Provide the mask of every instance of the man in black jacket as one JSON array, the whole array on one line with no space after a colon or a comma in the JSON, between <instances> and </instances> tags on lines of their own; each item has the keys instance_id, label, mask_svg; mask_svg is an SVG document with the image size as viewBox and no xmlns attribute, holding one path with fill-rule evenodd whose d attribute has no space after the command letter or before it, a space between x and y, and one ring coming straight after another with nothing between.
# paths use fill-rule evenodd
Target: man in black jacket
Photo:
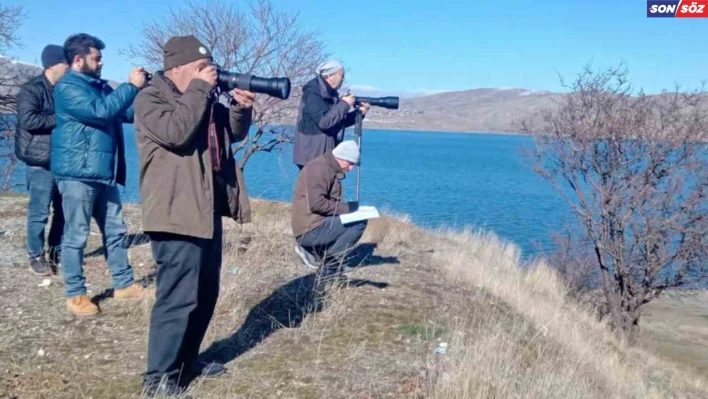
<instances>
[{"instance_id":1,"label":"man in black jacket","mask_svg":"<svg viewBox=\"0 0 708 399\"><path fill-rule=\"evenodd\" d=\"M293 160L300 170L310 161L334 149L343 139L343 129L355 124L355 115L352 111L356 100L355 96L347 94L340 98L337 90L341 88L346 73L339 61L329 60L318 66L316 70L316 77L303 86L303 90L296 127L297 127L294 143ZM363 103L360 107L363 116L370 109L369 104Z\"/></svg>"},{"instance_id":2,"label":"man in black jacket","mask_svg":"<svg viewBox=\"0 0 708 399\"><path fill-rule=\"evenodd\" d=\"M28 210L27 237L27 249L30 262L30 269L34 274L43 276L52 274L52 268L58 266L61 248L61 241L64 225L61 198L56 184L50 172L50 151L51 133L55 126L54 103L53 90L54 86L67 70L68 66L62 45L46 45L41 56L44 72L24 84L19 91L17 99L18 127L16 134L15 150L17 157L27 164L27 187L30 198ZM53 205L54 214L48 238L49 260L45 255L44 249L45 235L45 227L48 221L50 205Z\"/></svg>"}]
</instances>

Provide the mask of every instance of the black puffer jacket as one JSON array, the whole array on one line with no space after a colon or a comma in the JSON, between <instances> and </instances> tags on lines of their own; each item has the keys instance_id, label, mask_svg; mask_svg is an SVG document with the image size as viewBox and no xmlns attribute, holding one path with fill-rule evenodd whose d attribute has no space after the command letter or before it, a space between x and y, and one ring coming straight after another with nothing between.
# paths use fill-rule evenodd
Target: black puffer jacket
<instances>
[{"instance_id":1,"label":"black puffer jacket","mask_svg":"<svg viewBox=\"0 0 708 399\"><path fill-rule=\"evenodd\" d=\"M51 133L55 126L53 87L43 73L31 79L22 86L18 94L17 101L18 125L15 139L15 153L18 158L30 166L39 166L48 168L50 163Z\"/></svg>"}]
</instances>

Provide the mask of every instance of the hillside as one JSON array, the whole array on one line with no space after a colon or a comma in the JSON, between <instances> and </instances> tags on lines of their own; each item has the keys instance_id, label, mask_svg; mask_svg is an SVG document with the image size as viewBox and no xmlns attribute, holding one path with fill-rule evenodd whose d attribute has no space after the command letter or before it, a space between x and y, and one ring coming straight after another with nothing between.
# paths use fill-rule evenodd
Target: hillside
<instances>
[{"instance_id":1,"label":"hillside","mask_svg":"<svg viewBox=\"0 0 708 399\"><path fill-rule=\"evenodd\" d=\"M521 132L521 122L538 118L539 111L553 106L555 101L560 98L561 94L546 92L537 92L514 88L492 88L442 93L409 99L401 99L400 110L388 110L377 108L367 117L366 126L376 128L467 132L499 132L516 133Z\"/></svg>"},{"instance_id":2,"label":"hillside","mask_svg":"<svg viewBox=\"0 0 708 399\"><path fill-rule=\"evenodd\" d=\"M234 223L226 223L221 294L203 349L205 358L226 361L230 371L225 377L193 383L189 393L196 398L564 398L702 398L708 396L708 387L696 368L673 365L640 349L626 349L614 342L606 327L566 298L561 283L541 261L521 266L518 248L487 234L424 231L407 223L405 218L376 219L368 228L347 284L331 293L326 310L315 314L309 312L308 300L313 277L293 255L287 204L254 201L254 224L248 227L253 239L245 250L239 248L240 234ZM93 224L85 266L90 292L100 303L104 313L92 319L76 319L65 312L61 277L51 277L49 286L39 287L42 279L29 275L24 253L25 196L0 196L0 311L0 397L33 398L140 398L140 376L144 367L150 303L120 303L111 298L110 281L100 247L100 235ZM141 232L139 207L126 203L124 210L130 234L130 259L138 276L149 276L152 270L149 241ZM450 343L447 355L435 354L436 345L442 341ZM705 334L696 326L693 336Z\"/></svg>"}]
</instances>

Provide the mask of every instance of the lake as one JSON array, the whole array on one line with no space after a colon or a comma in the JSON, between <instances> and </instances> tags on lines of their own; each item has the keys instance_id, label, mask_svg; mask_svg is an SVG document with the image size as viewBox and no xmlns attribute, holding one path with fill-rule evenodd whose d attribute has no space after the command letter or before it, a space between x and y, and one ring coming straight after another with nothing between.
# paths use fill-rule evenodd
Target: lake
<instances>
[{"instance_id":1,"label":"lake","mask_svg":"<svg viewBox=\"0 0 708 399\"><path fill-rule=\"evenodd\" d=\"M532 144L531 137L516 135L472 134L364 129L362 146L361 204L409 215L416 224L427 227L448 227L460 229L468 226L493 231L500 236L521 245L526 257L554 248L550 239L551 232L561 229L571 216L567 206L551 187L530 169L522 153L523 148ZM298 170L291 162L291 145L281 151L270 153L256 153L246 165L245 174L250 196L289 202ZM139 202L137 155L132 125L125 125L128 166L128 181L122 195L125 202ZM356 169L344 181L345 195L349 201L355 198ZM15 179L24 179L24 169L19 167ZM348 137L354 131L348 128Z\"/></svg>"}]
</instances>

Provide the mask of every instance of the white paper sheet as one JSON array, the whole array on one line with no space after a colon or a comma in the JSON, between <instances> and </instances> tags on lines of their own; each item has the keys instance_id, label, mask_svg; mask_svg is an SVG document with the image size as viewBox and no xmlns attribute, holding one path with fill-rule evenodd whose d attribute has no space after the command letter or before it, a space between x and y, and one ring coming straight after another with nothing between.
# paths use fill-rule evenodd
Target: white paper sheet
<instances>
[{"instance_id":1,"label":"white paper sheet","mask_svg":"<svg viewBox=\"0 0 708 399\"><path fill-rule=\"evenodd\" d=\"M380 217L378 210L373 206L360 206L356 211L351 213L340 215L340 217L342 224L347 224L357 222L362 220L366 220Z\"/></svg>"}]
</instances>

